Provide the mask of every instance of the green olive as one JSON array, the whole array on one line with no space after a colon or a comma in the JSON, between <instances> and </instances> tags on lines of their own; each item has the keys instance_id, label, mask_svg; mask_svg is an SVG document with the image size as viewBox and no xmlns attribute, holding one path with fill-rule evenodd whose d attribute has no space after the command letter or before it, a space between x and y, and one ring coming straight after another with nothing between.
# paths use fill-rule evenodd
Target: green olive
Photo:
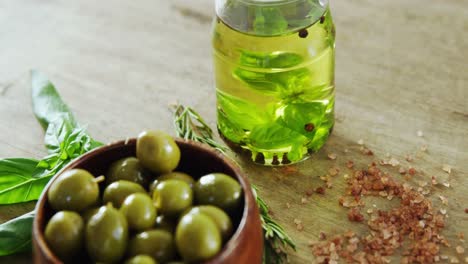
<instances>
[{"instance_id":1,"label":"green olive","mask_svg":"<svg viewBox=\"0 0 468 264\"><path fill-rule=\"evenodd\" d=\"M48 192L48 201L53 209L57 211L66 210L80 212L95 204L99 196L99 187L94 176L87 171L82 169L72 169L67 171L66 171L52 183Z\"/></svg>"},{"instance_id":2,"label":"green olive","mask_svg":"<svg viewBox=\"0 0 468 264\"><path fill-rule=\"evenodd\" d=\"M126 218L129 226L129 228L139 231L147 229L153 226L155 222L156 216L156 209L151 198L147 194L143 193L135 193L128 196L127 197L122 204L120 210Z\"/></svg>"},{"instance_id":3,"label":"green olive","mask_svg":"<svg viewBox=\"0 0 468 264\"><path fill-rule=\"evenodd\" d=\"M99 211L91 217L86 225L86 230L85 235L87 252L94 261L99 262L117 262L122 258L125 252L128 241L128 225L126 220L122 213L108 204L108 205L100 207Z\"/></svg>"},{"instance_id":4,"label":"green olive","mask_svg":"<svg viewBox=\"0 0 468 264\"><path fill-rule=\"evenodd\" d=\"M151 257L147 255L137 255L125 261L124 264L157 264L157 262Z\"/></svg>"},{"instance_id":5,"label":"green olive","mask_svg":"<svg viewBox=\"0 0 468 264\"><path fill-rule=\"evenodd\" d=\"M178 165L181 153L179 148L172 137L165 133L160 131L145 131L140 133L137 139L136 154L138 159L140 160L144 167L152 171L152 172L160 174L167 173L175 169Z\"/></svg>"},{"instance_id":6,"label":"green olive","mask_svg":"<svg viewBox=\"0 0 468 264\"><path fill-rule=\"evenodd\" d=\"M233 178L225 174L221 173L213 173L201 177L196 183L194 188L195 196L197 203L203 205L207 204L216 206L230 213L234 212L239 209L242 199L242 189L239 183Z\"/></svg>"},{"instance_id":7,"label":"green olive","mask_svg":"<svg viewBox=\"0 0 468 264\"><path fill-rule=\"evenodd\" d=\"M170 172L157 177L154 181L153 180L149 186L149 191L152 196L154 190L159 183L165 180L173 179L185 181L187 183L191 186L192 188L195 183L195 180L189 175L185 173L181 172Z\"/></svg>"},{"instance_id":8,"label":"green olive","mask_svg":"<svg viewBox=\"0 0 468 264\"><path fill-rule=\"evenodd\" d=\"M203 205L201 206L194 207L187 213L201 213L206 215L210 217L214 222L220 231L222 236L223 241L226 242L231 236L233 232L233 227L232 222L230 218L224 211L217 207L210 205Z\"/></svg>"},{"instance_id":9,"label":"green olive","mask_svg":"<svg viewBox=\"0 0 468 264\"><path fill-rule=\"evenodd\" d=\"M198 262L205 261L215 256L220 251L222 243L221 240L221 234L213 220L207 215L200 213L190 213L183 216L179 222L176 229L176 244L178 251L184 260L188 262Z\"/></svg>"},{"instance_id":10,"label":"green olive","mask_svg":"<svg viewBox=\"0 0 468 264\"><path fill-rule=\"evenodd\" d=\"M125 180L137 183L141 185L146 186L149 182L149 175L145 171L139 160L135 157L128 157L116 161L112 163L107 172L106 177L106 183L107 185L113 182L120 180Z\"/></svg>"},{"instance_id":11,"label":"green olive","mask_svg":"<svg viewBox=\"0 0 468 264\"><path fill-rule=\"evenodd\" d=\"M169 231L163 230L152 229L152 230L145 231L138 234L130 240L128 248L128 252L129 256L134 256L142 254L149 255L158 262L165 263L174 259L176 255L176 250L173 236Z\"/></svg>"},{"instance_id":12,"label":"green olive","mask_svg":"<svg viewBox=\"0 0 468 264\"><path fill-rule=\"evenodd\" d=\"M140 185L136 183L128 181L122 180L114 182L107 186L104 191L103 196L103 203L106 204L110 202L114 207L119 208L127 196L134 193L146 193L145 189Z\"/></svg>"},{"instance_id":13,"label":"green olive","mask_svg":"<svg viewBox=\"0 0 468 264\"><path fill-rule=\"evenodd\" d=\"M153 193L153 199L157 208L161 214L171 216L175 216L192 206L193 198L193 194L192 190L189 185L185 182L180 180L166 180L158 184L155 189Z\"/></svg>"},{"instance_id":14,"label":"green olive","mask_svg":"<svg viewBox=\"0 0 468 264\"><path fill-rule=\"evenodd\" d=\"M162 229L172 233L174 233L176 225L169 217L162 215L158 215L156 218L155 225L153 226L157 229Z\"/></svg>"},{"instance_id":15,"label":"green olive","mask_svg":"<svg viewBox=\"0 0 468 264\"><path fill-rule=\"evenodd\" d=\"M45 240L52 251L62 260L67 260L76 256L79 254L83 246L84 240L84 224L80 215L75 212L67 211L61 211L54 214L47 224L45 231Z\"/></svg>"}]
</instances>

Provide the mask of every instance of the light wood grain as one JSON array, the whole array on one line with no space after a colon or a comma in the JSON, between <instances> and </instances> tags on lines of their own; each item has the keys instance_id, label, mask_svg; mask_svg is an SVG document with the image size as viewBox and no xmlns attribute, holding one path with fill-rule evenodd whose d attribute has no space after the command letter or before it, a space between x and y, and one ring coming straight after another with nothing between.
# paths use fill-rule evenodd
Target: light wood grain
<instances>
[{"instance_id":1,"label":"light wood grain","mask_svg":"<svg viewBox=\"0 0 468 264\"><path fill-rule=\"evenodd\" d=\"M346 160L354 160L358 168L385 157L387 153L402 161L404 167L414 166L427 181L431 175L450 181L451 188L436 188L431 196L436 206L441 206L437 195L449 196L447 225L443 233L452 243L452 248L442 248L444 254L456 256L454 247L460 243L455 235L462 231L468 236L468 216L463 210L467 207L465 195L468 188L468 2L459 0L435 1L371 0L350 0L331 2L337 30L336 59L336 108L337 120L332 137L323 149L308 160L297 165L298 173L286 174L283 169L256 166L231 152L232 157L241 165L252 181L260 187L261 194L269 203L278 220L296 240L299 250L291 255L291 263L314 263L308 242L317 240L320 230L332 235L351 229L363 233L367 231L363 224L350 223L346 217L346 210L337 205L345 187L344 177ZM183 1L122 1L0 0L0 157L42 157L45 153L42 143L43 132L31 113L29 70L34 67L48 74L78 118L96 139L108 142L137 135L143 129L154 128L173 133L171 114L166 105L177 100L198 110L214 128L215 124L215 100L212 74L210 36L213 0ZM300 204L306 188L315 188L323 184L320 179L333 165L342 168L325 196L313 195L306 204ZM32 204L0 207L0 222L32 209ZM376 154L372 157L361 155L357 142L360 138ZM29 262L29 254L0 258L0 262ZM301 219L305 227L303 231L296 231L294 219ZM442 164L449 164L454 168L450 175L441 169ZM411 164L403 161L407 153L417 156ZM337 153L337 161L327 160L327 153ZM417 153L422 145L428 145L427 153ZM390 172L397 174L397 168L388 168ZM423 131L423 137L417 137L417 131ZM387 208L393 205L387 203L379 206ZM457 256L463 262L466 254Z\"/></svg>"}]
</instances>

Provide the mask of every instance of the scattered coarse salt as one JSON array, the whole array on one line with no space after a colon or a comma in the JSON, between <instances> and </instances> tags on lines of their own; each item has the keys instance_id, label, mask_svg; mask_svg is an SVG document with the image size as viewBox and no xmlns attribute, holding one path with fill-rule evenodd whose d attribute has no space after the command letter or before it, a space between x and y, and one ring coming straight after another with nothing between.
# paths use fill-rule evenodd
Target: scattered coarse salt
<instances>
[{"instance_id":1,"label":"scattered coarse salt","mask_svg":"<svg viewBox=\"0 0 468 264\"><path fill-rule=\"evenodd\" d=\"M439 195L439 199L441 200L444 205L448 205L448 199L445 197L441 195Z\"/></svg>"},{"instance_id":2,"label":"scattered coarse salt","mask_svg":"<svg viewBox=\"0 0 468 264\"><path fill-rule=\"evenodd\" d=\"M377 167L376 162L372 162L368 169L355 171L351 177L344 175L347 180L347 195L338 199L340 205L348 208L348 220L356 222L365 221L371 230L368 234L361 237L348 237L344 235L336 236L329 241L315 244L312 248L314 254L320 263L328 263L332 260L338 260L342 257L358 263L368 262L373 263L391 263L390 259L382 256L391 256L395 250L402 247L401 237L406 235L400 230L407 230L411 232L407 235L412 241L410 246L419 247L417 252L404 251L401 263L429 263L443 259L450 261L452 256L440 257L439 245L449 246L449 242L438 232L445 227L447 211L433 208L429 199L423 196L431 190L429 181L415 181L420 187L414 188L408 183L401 183L395 180L387 173L383 172ZM376 194L383 196L388 199L393 197L401 199L400 206L388 211L380 210L376 213L376 203L369 208L365 209L365 202L361 197ZM360 209L365 210L368 214L367 218L361 214ZM439 196L443 204L448 203L445 197ZM372 252L365 251L360 248L373 248ZM424 176L423 171L417 171L420 175ZM431 183L437 182L434 176ZM420 232L423 228L425 232ZM413 174L417 173L414 169Z\"/></svg>"},{"instance_id":3,"label":"scattered coarse salt","mask_svg":"<svg viewBox=\"0 0 468 264\"><path fill-rule=\"evenodd\" d=\"M442 215L445 215L447 212L447 210L442 208L442 209L439 210Z\"/></svg>"},{"instance_id":4,"label":"scattered coarse salt","mask_svg":"<svg viewBox=\"0 0 468 264\"><path fill-rule=\"evenodd\" d=\"M425 181L418 181L418 185L421 187L424 187L428 185L429 184Z\"/></svg>"},{"instance_id":5,"label":"scattered coarse salt","mask_svg":"<svg viewBox=\"0 0 468 264\"><path fill-rule=\"evenodd\" d=\"M418 224L421 228L424 228L425 226L425 222L422 220L420 220Z\"/></svg>"},{"instance_id":6,"label":"scattered coarse salt","mask_svg":"<svg viewBox=\"0 0 468 264\"><path fill-rule=\"evenodd\" d=\"M361 150L363 154L370 156L374 155L373 151L367 148L364 148Z\"/></svg>"},{"instance_id":7,"label":"scattered coarse salt","mask_svg":"<svg viewBox=\"0 0 468 264\"><path fill-rule=\"evenodd\" d=\"M423 132L420 130L417 131L417 136L419 137L423 137Z\"/></svg>"},{"instance_id":8,"label":"scattered coarse salt","mask_svg":"<svg viewBox=\"0 0 468 264\"><path fill-rule=\"evenodd\" d=\"M292 207L291 206L289 202L286 202L286 206L288 209Z\"/></svg>"},{"instance_id":9,"label":"scattered coarse salt","mask_svg":"<svg viewBox=\"0 0 468 264\"><path fill-rule=\"evenodd\" d=\"M356 142L360 145L364 145L364 140L362 139L360 139Z\"/></svg>"},{"instance_id":10,"label":"scattered coarse salt","mask_svg":"<svg viewBox=\"0 0 468 264\"><path fill-rule=\"evenodd\" d=\"M457 246L456 248L456 252L459 254L462 254L466 251L465 250L462 246Z\"/></svg>"},{"instance_id":11,"label":"scattered coarse salt","mask_svg":"<svg viewBox=\"0 0 468 264\"><path fill-rule=\"evenodd\" d=\"M391 231L390 233L389 230L385 229L383 231L382 229L382 234L384 239L390 239L388 238L392 237Z\"/></svg>"},{"instance_id":12,"label":"scattered coarse salt","mask_svg":"<svg viewBox=\"0 0 468 264\"><path fill-rule=\"evenodd\" d=\"M328 153L328 158L331 160L336 160L337 156L335 153L330 153L329 155Z\"/></svg>"},{"instance_id":13,"label":"scattered coarse salt","mask_svg":"<svg viewBox=\"0 0 468 264\"><path fill-rule=\"evenodd\" d=\"M447 164L443 164L442 169L444 171L449 174L451 173L452 168L451 166Z\"/></svg>"},{"instance_id":14,"label":"scattered coarse salt","mask_svg":"<svg viewBox=\"0 0 468 264\"><path fill-rule=\"evenodd\" d=\"M295 225L296 223L296 228L298 231L302 231L304 228L304 227L301 220L300 220L296 218L294 220Z\"/></svg>"},{"instance_id":15,"label":"scattered coarse salt","mask_svg":"<svg viewBox=\"0 0 468 264\"><path fill-rule=\"evenodd\" d=\"M315 192L319 194L325 194L325 189L323 187L319 187L317 188L316 188Z\"/></svg>"},{"instance_id":16,"label":"scattered coarse salt","mask_svg":"<svg viewBox=\"0 0 468 264\"><path fill-rule=\"evenodd\" d=\"M442 184L442 185L448 188L450 187L450 183L449 182L445 182L443 183Z\"/></svg>"},{"instance_id":17,"label":"scattered coarse salt","mask_svg":"<svg viewBox=\"0 0 468 264\"><path fill-rule=\"evenodd\" d=\"M321 231L319 234L319 239L321 240L325 240L327 237L325 233Z\"/></svg>"},{"instance_id":18,"label":"scattered coarse salt","mask_svg":"<svg viewBox=\"0 0 468 264\"><path fill-rule=\"evenodd\" d=\"M427 145L423 145L422 147L421 145L420 151L422 152L426 152L428 148Z\"/></svg>"},{"instance_id":19,"label":"scattered coarse salt","mask_svg":"<svg viewBox=\"0 0 468 264\"><path fill-rule=\"evenodd\" d=\"M343 177L344 179L348 179L351 177L347 174L344 174Z\"/></svg>"},{"instance_id":20,"label":"scattered coarse salt","mask_svg":"<svg viewBox=\"0 0 468 264\"><path fill-rule=\"evenodd\" d=\"M413 187L409 184L405 182L405 184L404 182L402 186L404 190L405 191L409 191L413 189Z\"/></svg>"},{"instance_id":21,"label":"scattered coarse salt","mask_svg":"<svg viewBox=\"0 0 468 264\"><path fill-rule=\"evenodd\" d=\"M459 263L459 261L457 257L451 257L450 259L450 263Z\"/></svg>"},{"instance_id":22,"label":"scattered coarse salt","mask_svg":"<svg viewBox=\"0 0 468 264\"><path fill-rule=\"evenodd\" d=\"M354 231L350 230L346 231L343 235L347 238L351 238L355 236L356 235ZM350 241L351 243L351 240Z\"/></svg>"},{"instance_id":23,"label":"scattered coarse salt","mask_svg":"<svg viewBox=\"0 0 468 264\"><path fill-rule=\"evenodd\" d=\"M405 157L405 160L409 162L411 162L415 159L410 155L408 153Z\"/></svg>"},{"instance_id":24,"label":"scattered coarse salt","mask_svg":"<svg viewBox=\"0 0 468 264\"><path fill-rule=\"evenodd\" d=\"M390 165L394 167L400 164L400 163L396 158L392 157L388 162Z\"/></svg>"},{"instance_id":25,"label":"scattered coarse salt","mask_svg":"<svg viewBox=\"0 0 468 264\"><path fill-rule=\"evenodd\" d=\"M333 167L334 168L330 168L328 171L329 175L334 176L336 176L339 172L340 171L339 168Z\"/></svg>"},{"instance_id":26,"label":"scattered coarse salt","mask_svg":"<svg viewBox=\"0 0 468 264\"><path fill-rule=\"evenodd\" d=\"M301 204L306 204L308 201L306 197L302 197L301 200Z\"/></svg>"}]
</instances>

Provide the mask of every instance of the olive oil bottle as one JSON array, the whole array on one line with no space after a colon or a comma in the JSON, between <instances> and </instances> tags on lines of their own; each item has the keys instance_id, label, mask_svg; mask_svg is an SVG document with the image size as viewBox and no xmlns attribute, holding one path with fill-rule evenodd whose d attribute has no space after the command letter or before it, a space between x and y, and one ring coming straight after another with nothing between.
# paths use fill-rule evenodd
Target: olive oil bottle
<instances>
[{"instance_id":1,"label":"olive oil bottle","mask_svg":"<svg viewBox=\"0 0 468 264\"><path fill-rule=\"evenodd\" d=\"M217 16L213 27L212 42L214 50L214 63L217 104L218 129L222 137L231 145L248 151L253 161L267 165L280 165L294 163L303 160L323 146L329 136L334 124L334 95L335 29L327 2L316 0L291 1L285 0L268 1L250 0L240 1L218 1L216 6Z\"/></svg>"}]
</instances>

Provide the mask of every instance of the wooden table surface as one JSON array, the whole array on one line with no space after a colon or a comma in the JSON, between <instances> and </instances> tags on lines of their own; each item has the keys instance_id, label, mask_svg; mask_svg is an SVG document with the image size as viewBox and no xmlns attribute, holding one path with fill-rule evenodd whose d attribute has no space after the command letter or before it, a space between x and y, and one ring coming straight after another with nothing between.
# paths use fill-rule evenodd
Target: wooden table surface
<instances>
[{"instance_id":1,"label":"wooden table surface","mask_svg":"<svg viewBox=\"0 0 468 264\"><path fill-rule=\"evenodd\" d=\"M336 123L333 134L323 149L308 160L288 169L255 166L231 152L232 157L241 165L251 181L259 186L261 195L267 200L276 218L296 240L299 249L291 255L290 263L315 263L308 242L318 240L320 230L331 236L351 229L361 234L368 232L365 224L347 221L347 210L339 205L337 200L345 191L346 160L354 160L357 169L390 156L400 161L400 166L383 168L396 176L400 167L414 167L418 173L410 182L429 181L431 176L436 176L438 180L450 183L450 187L433 187L430 197L436 206L447 210L446 226L442 233L453 245L449 248L442 247L442 255L455 256L463 263L468 253L458 254L454 250L457 245L468 247L456 237L461 231L468 235L468 215L464 211L467 207L468 173L468 2L461 0L378 0L339 0L331 3L337 30L336 57ZM96 139L107 142L135 136L144 129L160 129L174 134L168 103L177 101L195 108L214 128L215 124L215 102L210 41L210 34L214 0L172 1L145 0L135 1L116 1L0 0L0 158L15 157L40 158L45 155L42 129L32 114L29 78L29 69L36 68L48 75L79 120ZM326 175L330 167L341 167L340 174L333 179L333 187L322 196L314 194L303 204L304 191L324 185L319 176ZM0 223L31 210L34 203L0 207ZM31 262L28 253L15 256L0 258L0 262ZM361 139L374 152L374 156L363 155L357 142ZM305 229L298 231L294 219L301 220ZM445 163L453 169L450 174L441 169ZM449 198L448 206L442 204L439 195ZM404 160L408 153L415 158L411 163ZM326 158L331 153L338 155L336 161ZM419 150L427 145L427 152Z\"/></svg>"}]
</instances>

